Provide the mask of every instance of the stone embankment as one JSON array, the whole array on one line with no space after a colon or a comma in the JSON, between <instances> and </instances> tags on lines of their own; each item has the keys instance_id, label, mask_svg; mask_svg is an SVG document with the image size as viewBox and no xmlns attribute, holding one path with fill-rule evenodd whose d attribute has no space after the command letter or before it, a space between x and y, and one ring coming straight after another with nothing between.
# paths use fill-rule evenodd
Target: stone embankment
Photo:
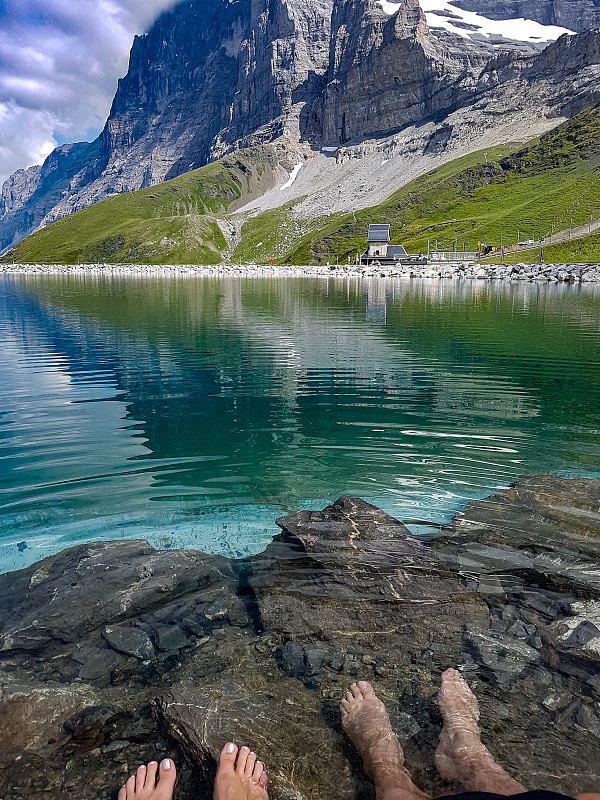
<instances>
[{"instance_id":1,"label":"stone embankment","mask_svg":"<svg viewBox=\"0 0 600 800\"><path fill-rule=\"evenodd\" d=\"M355 277L428 278L499 280L561 283L600 283L600 263L572 264L499 264L457 263L453 264L400 264L392 266L362 267L354 265L272 265L250 264L187 265L101 264L57 265L33 264L26 265L8 264L0 265L0 274L39 275L43 274L64 275L167 276L234 275L264 277L297 277L350 276Z\"/></svg>"},{"instance_id":2,"label":"stone embankment","mask_svg":"<svg viewBox=\"0 0 600 800\"><path fill-rule=\"evenodd\" d=\"M432 758L442 724L435 700L442 669L458 665L479 698L485 741L509 772L529 788L571 793L595 791L600 783L600 586L598 518L600 481L528 477L486 499L472 502L427 545L413 536L402 523L361 500L345 496L323 511L304 511L277 522L282 530L263 554L238 562L194 551L157 551L142 541L96 542L75 547L23 570L0 576L0 797L115 800L117 790L140 763L169 756L177 760L180 779L175 800L209 796L216 755L228 739L249 745L266 761L272 800L373 798L373 790L339 724L338 703L350 681L371 680L385 703L417 783L434 798L456 789L436 776Z\"/></svg>"}]
</instances>

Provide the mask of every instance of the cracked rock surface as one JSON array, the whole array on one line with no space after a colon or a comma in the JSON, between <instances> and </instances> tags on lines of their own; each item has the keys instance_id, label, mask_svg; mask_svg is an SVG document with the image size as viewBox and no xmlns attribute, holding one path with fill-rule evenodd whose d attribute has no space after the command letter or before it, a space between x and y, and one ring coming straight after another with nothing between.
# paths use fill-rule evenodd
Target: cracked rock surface
<instances>
[{"instance_id":1,"label":"cracked rock surface","mask_svg":"<svg viewBox=\"0 0 600 800\"><path fill-rule=\"evenodd\" d=\"M485 500L471 502L429 545L415 539L402 523L357 498L344 497L322 511L302 512L278 521L282 531L262 555L239 562L191 551L156 551L141 541L101 542L79 546L20 571L0 576L0 714L0 796L27 800L111 798L140 763L171 755L179 767L178 800L187 800L210 792L218 752L228 739L250 745L267 764L272 798L373 799L373 789L339 723L338 702L349 682L370 679L385 703L417 784L435 797L455 790L436 776L432 758L442 722L434 701L442 669L459 665L479 699L485 742L508 771L527 786L568 793L594 791L600 781L600 592L595 574L600 548L600 481L529 477Z\"/></svg>"}]
</instances>

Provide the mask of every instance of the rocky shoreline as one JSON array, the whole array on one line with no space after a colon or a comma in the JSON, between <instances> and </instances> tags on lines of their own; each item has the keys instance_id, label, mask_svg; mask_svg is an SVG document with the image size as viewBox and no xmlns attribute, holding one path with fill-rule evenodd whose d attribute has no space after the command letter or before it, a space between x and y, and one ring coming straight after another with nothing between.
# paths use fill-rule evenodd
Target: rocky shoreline
<instances>
[{"instance_id":1,"label":"rocky shoreline","mask_svg":"<svg viewBox=\"0 0 600 800\"><path fill-rule=\"evenodd\" d=\"M34 264L26 265L8 264L0 265L0 274L39 275L96 275L150 277L225 276L270 277L381 277L422 279L427 278L473 279L582 284L600 283L600 264L594 263L576 264L492 264L463 263L459 264L404 265L369 267L359 267L355 265L295 266L282 266L251 264L187 265L155 265L93 264L59 265Z\"/></svg>"},{"instance_id":2,"label":"rocky shoreline","mask_svg":"<svg viewBox=\"0 0 600 800\"><path fill-rule=\"evenodd\" d=\"M345 496L321 512L302 512L278 521L282 531L263 554L238 562L193 551L156 551L143 541L100 542L78 546L18 572L0 575L0 702L2 717L0 796L38 800L49 797L109 799L139 763L171 754L180 765L177 799L190 800L209 790L219 748L228 738L251 745L267 764L273 800L299 800L319 795L324 800L373 799L373 790L339 724L337 705L347 683L362 677L372 681L385 702L417 783L434 797L454 790L435 775L432 759L441 723L434 699L442 669L459 665L480 699L485 742L512 775L529 787L568 793L595 791L600 781L600 480L571 480L539 476L525 479L487 499L473 502L427 544L416 539L400 522L361 500Z\"/></svg>"}]
</instances>

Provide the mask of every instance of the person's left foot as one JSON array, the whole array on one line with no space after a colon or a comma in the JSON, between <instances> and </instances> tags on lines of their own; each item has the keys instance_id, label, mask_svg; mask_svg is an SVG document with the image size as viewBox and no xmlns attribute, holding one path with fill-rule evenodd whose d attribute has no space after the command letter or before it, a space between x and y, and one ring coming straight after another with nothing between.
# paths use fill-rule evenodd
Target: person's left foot
<instances>
[{"instance_id":1,"label":"person's left foot","mask_svg":"<svg viewBox=\"0 0 600 800\"><path fill-rule=\"evenodd\" d=\"M135 776L130 777L119 793L118 800L171 800L176 778L176 771L173 761L165 758L160 765L154 761L145 766L139 766Z\"/></svg>"},{"instance_id":2,"label":"person's left foot","mask_svg":"<svg viewBox=\"0 0 600 800\"><path fill-rule=\"evenodd\" d=\"M219 764L214 786L214 800L268 800L267 785L267 777L262 762L258 761L255 753L250 751L248 747L237 748L236 744L228 743L222 750L219 760Z\"/></svg>"}]
</instances>

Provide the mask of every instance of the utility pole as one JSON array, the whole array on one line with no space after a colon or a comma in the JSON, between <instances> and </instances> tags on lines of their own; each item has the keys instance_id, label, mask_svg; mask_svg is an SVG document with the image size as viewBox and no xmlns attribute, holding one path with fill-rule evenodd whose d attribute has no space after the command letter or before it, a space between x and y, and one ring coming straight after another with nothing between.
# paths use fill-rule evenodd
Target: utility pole
<instances>
[{"instance_id":1,"label":"utility pole","mask_svg":"<svg viewBox=\"0 0 600 800\"><path fill-rule=\"evenodd\" d=\"M588 233L591 233L592 221L593 218L591 214L590 216L589 229Z\"/></svg>"},{"instance_id":2,"label":"utility pole","mask_svg":"<svg viewBox=\"0 0 600 800\"><path fill-rule=\"evenodd\" d=\"M570 220L569 238L570 240L572 236L572 217Z\"/></svg>"},{"instance_id":3,"label":"utility pole","mask_svg":"<svg viewBox=\"0 0 600 800\"><path fill-rule=\"evenodd\" d=\"M544 259L544 248L542 245L540 255L540 263L543 263Z\"/></svg>"},{"instance_id":4,"label":"utility pole","mask_svg":"<svg viewBox=\"0 0 600 800\"><path fill-rule=\"evenodd\" d=\"M504 247L502 244L501 249L501 263L504 263Z\"/></svg>"},{"instance_id":5,"label":"utility pole","mask_svg":"<svg viewBox=\"0 0 600 800\"><path fill-rule=\"evenodd\" d=\"M517 233L517 246L518 248L520 237L520 232L518 228Z\"/></svg>"},{"instance_id":6,"label":"utility pole","mask_svg":"<svg viewBox=\"0 0 600 800\"><path fill-rule=\"evenodd\" d=\"M553 222L551 225L550 242L551 243L552 243L553 235Z\"/></svg>"}]
</instances>

